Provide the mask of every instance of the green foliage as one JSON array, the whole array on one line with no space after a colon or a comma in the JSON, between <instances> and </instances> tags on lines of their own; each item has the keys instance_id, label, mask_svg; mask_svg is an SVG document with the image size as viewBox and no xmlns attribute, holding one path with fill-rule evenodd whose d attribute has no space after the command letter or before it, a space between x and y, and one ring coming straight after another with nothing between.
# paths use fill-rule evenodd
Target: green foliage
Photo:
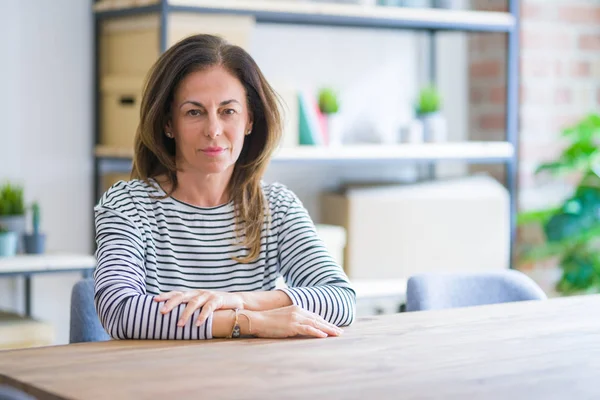
<instances>
[{"instance_id":1,"label":"green foliage","mask_svg":"<svg viewBox=\"0 0 600 400\"><path fill-rule=\"evenodd\" d=\"M339 112L339 102L337 94L333 90L329 88L324 88L319 91L318 98L318 102L320 111L325 114L333 114Z\"/></svg>"},{"instance_id":2,"label":"green foliage","mask_svg":"<svg viewBox=\"0 0 600 400\"><path fill-rule=\"evenodd\" d=\"M6 233L9 232L8 228L1 224L0 225L0 234Z\"/></svg>"},{"instance_id":3,"label":"green foliage","mask_svg":"<svg viewBox=\"0 0 600 400\"><path fill-rule=\"evenodd\" d=\"M576 173L582 176L573 194L557 207L544 210L537 210L519 214L517 220L518 225L537 224L541 226L546 239L545 243L524 249L522 256L523 261L536 261L554 257L558 258L563 274L557 285L557 290L566 294L600 290L600 152L597 144L600 139L600 116L593 114L586 117L573 126L563 130L562 137L569 143L557 160L538 166L536 173L546 172L558 176Z\"/></svg>"},{"instance_id":4,"label":"green foliage","mask_svg":"<svg viewBox=\"0 0 600 400\"><path fill-rule=\"evenodd\" d=\"M6 183L4 186L0 187L0 216L4 216L23 215L25 212L23 197L23 189L19 186L9 184L11 183Z\"/></svg>"},{"instance_id":5,"label":"green foliage","mask_svg":"<svg viewBox=\"0 0 600 400\"><path fill-rule=\"evenodd\" d=\"M39 234L40 230L40 208L38 203L34 202L32 206L32 219L33 231L35 234Z\"/></svg>"},{"instance_id":6,"label":"green foliage","mask_svg":"<svg viewBox=\"0 0 600 400\"><path fill-rule=\"evenodd\" d=\"M441 96L436 88L432 86L424 88L420 91L416 107L416 111L417 115L422 115L436 112L441 109Z\"/></svg>"}]
</instances>

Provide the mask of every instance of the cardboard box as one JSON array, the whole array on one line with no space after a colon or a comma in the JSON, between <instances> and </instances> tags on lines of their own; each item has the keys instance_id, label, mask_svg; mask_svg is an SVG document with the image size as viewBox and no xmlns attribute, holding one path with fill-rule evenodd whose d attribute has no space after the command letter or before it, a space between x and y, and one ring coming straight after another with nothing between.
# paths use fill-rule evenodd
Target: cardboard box
<instances>
[{"instance_id":1,"label":"cardboard box","mask_svg":"<svg viewBox=\"0 0 600 400\"><path fill-rule=\"evenodd\" d=\"M133 148L135 135L139 124L142 95L143 77L128 77L108 76L103 79L101 86L101 107L102 113L100 143L99 144L113 147L130 149Z\"/></svg>"},{"instance_id":2,"label":"cardboard box","mask_svg":"<svg viewBox=\"0 0 600 400\"><path fill-rule=\"evenodd\" d=\"M158 14L107 19L102 22L100 30L100 76L106 76L114 75L121 76L145 76L160 54L160 18ZM255 25L254 16L216 14L184 13L168 13L167 22L167 48L184 38L192 35L201 33L217 35L222 37L231 43L248 50L250 45L251 35Z\"/></svg>"},{"instance_id":3,"label":"cardboard box","mask_svg":"<svg viewBox=\"0 0 600 400\"><path fill-rule=\"evenodd\" d=\"M508 268L510 240L509 198L507 190L494 179L484 176L460 179L398 186L350 188L343 193L325 193L322 199L321 222L345 227L347 232L347 244L344 259L344 268L350 277L356 279L405 279L419 272L445 272L479 270L495 270Z\"/></svg>"}]
</instances>

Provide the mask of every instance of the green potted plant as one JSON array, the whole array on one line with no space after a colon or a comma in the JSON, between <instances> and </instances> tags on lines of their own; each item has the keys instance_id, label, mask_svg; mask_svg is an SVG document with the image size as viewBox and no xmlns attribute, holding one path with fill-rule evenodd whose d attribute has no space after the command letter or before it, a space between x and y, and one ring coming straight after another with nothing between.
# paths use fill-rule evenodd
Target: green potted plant
<instances>
[{"instance_id":1,"label":"green potted plant","mask_svg":"<svg viewBox=\"0 0 600 400\"><path fill-rule=\"evenodd\" d=\"M557 160L540 165L535 173L551 173L554 177L568 176L577 178L574 191L562 203L550 208L523 212L518 215L518 225L524 227L533 224L542 229L542 243L524 244L519 250L520 260L524 262L533 262L551 259L557 260L563 274L555 286L558 292L564 294L595 292L600 291L600 151L597 146L600 139L600 114L590 114L574 125L563 130L562 137L569 143Z\"/></svg>"},{"instance_id":2,"label":"green potted plant","mask_svg":"<svg viewBox=\"0 0 600 400\"><path fill-rule=\"evenodd\" d=\"M329 145L340 145L343 141L341 124L340 123L339 113L340 105L337 93L332 88L320 88L318 95L318 103L319 109L325 118L324 128L326 131L328 139L327 141Z\"/></svg>"},{"instance_id":3,"label":"green potted plant","mask_svg":"<svg viewBox=\"0 0 600 400\"><path fill-rule=\"evenodd\" d=\"M40 254L44 253L45 247L45 243L46 235L40 232L40 208L38 203L34 202L31 208L32 210L32 233L24 235L25 247L25 252L29 254Z\"/></svg>"},{"instance_id":4,"label":"green potted plant","mask_svg":"<svg viewBox=\"0 0 600 400\"><path fill-rule=\"evenodd\" d=\"M0 187L0 224L4 225L6 229L17 234L17 252L22 252L23 248L22 237L26 230L25 209L23 197L23 191L22 187L8 183L7 183Z\"/></svg>"},{"instance_id":5,"label":"green potted plant","mask_svg":"<svg viewBox=\"0 0 600 400\"><path fill-rule=\"evenodd\" d=\"M9 231L5 225L0 224L0 257L6 257L15 256L17 249L17 242L18 236L16 232Z\"/></svg>"},{"instance_id":6,"label":"green potted plant","mask_svg":"<svg viewBox=\"0 0 600 400\"><path fill-rule=\"evenodd\" d=\"M447 137L447 127L446 121L441 112L442 99L438 90L433 86L428 86L421 89L419 93L415 108L416 115L418 119L422 124L423 134L425 141L440 142L446 141Z\"/></svg>"}]
</instances>

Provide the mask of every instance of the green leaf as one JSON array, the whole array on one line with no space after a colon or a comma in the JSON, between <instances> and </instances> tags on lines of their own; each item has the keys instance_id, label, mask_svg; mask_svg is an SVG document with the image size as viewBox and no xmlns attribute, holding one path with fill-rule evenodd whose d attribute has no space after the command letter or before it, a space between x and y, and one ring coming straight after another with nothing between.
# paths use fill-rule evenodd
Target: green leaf
<instances>
[{"instance_id":1,"label":"green leaf","mask_svg":"<svg viewBox=\"0 0 600 400\"><path fill-rule=\"evenodd\" d=\"M25 212L25 208L23 198L23 189L19 186L9 184L11 183L7 183L0 188L0 215L4 215L8 216L13 215L23 215Z\"/></svg>"},{"instance_id":2,"label":"green leaf","mask_svg":"<svg viewBox=\"0 0 600 400\"><path fill-rule=\"evenodd\" d=\"M327 88L324 88L319 91L318 102L320 111L325 114L333 114L339 112L339 103L338 98L335 92L331 89Z\"/></svg>"},{"instance_id":3,"label":"green leaf","mask_svg":"<svg viewBox=\"0 0 600 400\"><path fill-rule=\"evenodd\" d=\"M553 207L547 209L531 211L519 213L517 216L517 225L524 225L534 223L538 223L542 224L544 223L555 214L561 210L561 207Z\"/></svg>"},{"instance_id":4,"label":"green leaf","mask_svg":"<svg viewBox=\"0 0 600 400\"><path fill-rule=\"evenodd\" d=\"M441 96L437 89L432 86L423 88L420 92L416 108L416 114L421 115L436 112L441 109Z\"/></svg>"}]
</instances>

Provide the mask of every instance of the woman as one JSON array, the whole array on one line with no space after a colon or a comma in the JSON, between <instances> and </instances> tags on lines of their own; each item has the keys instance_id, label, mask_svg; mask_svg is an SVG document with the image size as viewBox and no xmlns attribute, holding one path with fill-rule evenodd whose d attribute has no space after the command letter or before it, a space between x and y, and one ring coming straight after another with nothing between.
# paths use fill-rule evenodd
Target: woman
<instances>
[{"instance_id":1,"label":"woman","mask_svg":"<svg viewBox=\"0 0 600 400\"><path fill-rule=\"evenodd\" d=\"M342 270L329 255L304 207L292 192L280 184L265 185L261 179L281 135L281 124L275 95L252 58L242 49L211 35L198 35L183 40L164 53L150 71L141 106L141 120L136 137L132 181L118 182L105 193L95 209L98 266L95 272L95 302L101 322L111 336L120 339L205 339L245 335L278 338L300 335L318 337L337 336L343 331L338 327L351 324L354 318L355 294ZM275 280L281 274L289 287L275 291Z\"/></svg>"}]
</instances>

